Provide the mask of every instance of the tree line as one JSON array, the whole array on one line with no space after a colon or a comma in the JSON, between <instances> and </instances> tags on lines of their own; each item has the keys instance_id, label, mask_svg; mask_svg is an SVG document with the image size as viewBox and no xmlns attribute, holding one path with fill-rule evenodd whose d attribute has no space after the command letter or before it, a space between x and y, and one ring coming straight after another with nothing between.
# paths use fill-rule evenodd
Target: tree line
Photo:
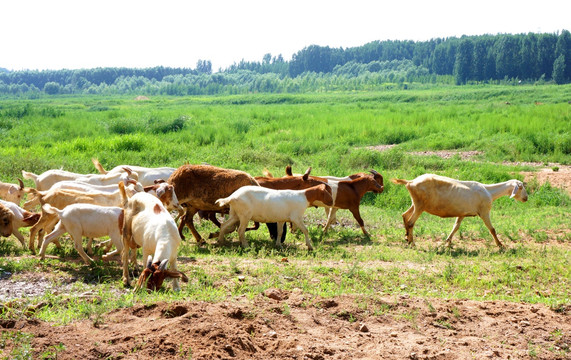
<instances>
[{"instance_id":1,"label":"tree line","mask_svg":"<svg viewBox=\"0 0 571 360\"><path fill-rule=\"evenodd\" d=\"M290 61L285 61L282 55L274 56L266 54L260 62L239 62L213 73L211 60L199 60L194 68L170 68L161 66L143 69L123 68L104 68L69 70L38 70L10 71L0 68L0 94L36 96L43 94L157 94L176 95L229 94L253 92L288 92L373 89L404 85L404 83L427 83L464 84L474 82L489 82L552 81L559 84L571 82L571 32L564 30L558 34L540 33L469 36L432 39L428 41L375 41L362 46L343 49L312 45L304 48L293 55Z\"/></svg>"}]
</instances>

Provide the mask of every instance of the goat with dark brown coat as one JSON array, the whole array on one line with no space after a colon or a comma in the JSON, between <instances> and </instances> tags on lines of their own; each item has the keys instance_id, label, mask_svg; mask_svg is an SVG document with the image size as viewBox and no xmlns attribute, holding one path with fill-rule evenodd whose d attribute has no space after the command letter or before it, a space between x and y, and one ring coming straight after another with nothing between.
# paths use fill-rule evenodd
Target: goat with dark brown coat
<instances>
[{"instance_id":1,"label":"goat with dark brown coat","mask_svg":"<svg viewBox=\"0 0 571 360\"><path fill-rule=\"evenodd\" d=\"M209 165L192 165L188 164L180 167L172 173L167 182L174 186L176 195L181 205L186 208L185 217L186 220L181 220L179 227L179 233L182 233L182 229L185 224L189 227L191 232L198 243L205 242L195 228L192 220L194 215L200 210L207 211L222 212L227 211L227 207L221 207L215 204L216 200L227 197L240 187L251 185L259 186L258 182L250 175L242 171L222 168Z\"/></svg>"}]
</instances>

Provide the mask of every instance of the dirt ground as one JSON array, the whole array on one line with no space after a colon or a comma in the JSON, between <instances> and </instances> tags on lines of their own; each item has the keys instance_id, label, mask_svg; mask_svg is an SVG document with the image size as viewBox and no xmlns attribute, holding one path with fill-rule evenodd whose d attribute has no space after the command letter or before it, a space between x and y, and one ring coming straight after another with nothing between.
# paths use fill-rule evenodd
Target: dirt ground
<instances>
[{"instance_id":1,"label":"dirt ground","mask_svg":"<svg viewBox=\"0 0 571 360\"><path fill-rule=\"evenodd\" d=\"M56 359L351 359L571 359L571 305L553 310L545 306L496 301L482 302L463 300L418 299L404 295L376 298L365 305L355 297L342 297L324 300L310 297L298 291L286 292L279 289L271 289L251 300L244 297L220 303L194 302L161 303L114 310L97 320L83 320L64 326L53 326L49 323L36 320L6 321L0 322L3 331L18 331L35 334L31 345L36 356L59 348ZM3 354L0 348L0 359L9 354L13 344L7 343Z\"/></svg>"},{"instance_id":2,"label":"dirt ground","mask_svg":"<svg viewBox=\"0 0 571 360\"><path fill-rule=\"evenodd\" d=\"M524 181L528 182L535 177L540 184L547 182L549 182L553 187L557 187L566 190L571 196L571 166L559 165L554 165L548 168L543 168L536 172L521 172L525 176ZM553 168L558 169L554 172Z\"/></svg>"}]
</instances>

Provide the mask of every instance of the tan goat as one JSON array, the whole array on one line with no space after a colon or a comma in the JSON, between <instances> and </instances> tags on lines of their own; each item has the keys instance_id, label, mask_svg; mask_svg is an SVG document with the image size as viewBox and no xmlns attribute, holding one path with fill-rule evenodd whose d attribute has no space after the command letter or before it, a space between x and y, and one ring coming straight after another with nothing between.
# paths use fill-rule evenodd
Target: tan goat
<instances>
[{"instance_id":1,"label":"tan goat","mask_svg":"<svg viewBox=\"0 0 571 360\"><path fill-rule=\"evenodd\" d=\"M489 230L494 239L497 246L503 248L504 246L498 238L490 219L490 212L493 201L502 196L508 196L524 203L529 198L522 182L514 179L500 183L488 185L473 181L462 181L432 174L424 174L410 181L401 179L392 179L391 181L396 184L405 185L410 194L412 201L411 207L402 214L408 243L414 246L413 233L413 228L417 219L424 211L440 217L457 217L456 221L452 230L446 240L446 245L451 246L451 239L459 227L463 219L470 216L479 216Z\"/></svg>"}]
</instances>

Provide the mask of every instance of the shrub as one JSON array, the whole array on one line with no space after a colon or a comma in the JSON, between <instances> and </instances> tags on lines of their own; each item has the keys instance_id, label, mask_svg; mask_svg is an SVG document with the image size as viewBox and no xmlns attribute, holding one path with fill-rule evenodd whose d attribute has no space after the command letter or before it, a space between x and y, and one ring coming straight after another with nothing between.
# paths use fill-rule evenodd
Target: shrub
<instances>
[{"instance_id":1,"label":"shrub","mask_svg":"<svg viewBox=\"0 0 571 360\"><path fill-rule=\"evenodd\" d=\"M145 146L145 142L138 136L123 136L116 139L113 143L113 149L116 151L132 151L139 152L143 150Z\"/></svg>"}]
</instances>

